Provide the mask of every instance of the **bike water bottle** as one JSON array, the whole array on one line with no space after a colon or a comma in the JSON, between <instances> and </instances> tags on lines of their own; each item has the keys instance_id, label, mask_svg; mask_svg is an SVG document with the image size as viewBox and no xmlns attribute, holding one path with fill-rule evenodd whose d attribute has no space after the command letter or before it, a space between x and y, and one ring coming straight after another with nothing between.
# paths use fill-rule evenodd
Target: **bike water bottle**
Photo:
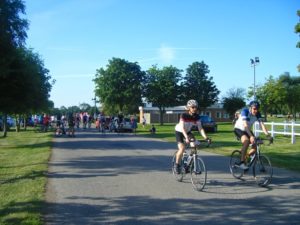
<instances>
[{"instance_id":1,"label":"bike water bottle","mask_svg":"<svg viewBox=\"0 0 300 225\"><path fill-rule=\"evenodd\" d=\"M187 165L188 155L185 151L183 154L183 161L185 167Z\"/></svg>"}]
</instances>

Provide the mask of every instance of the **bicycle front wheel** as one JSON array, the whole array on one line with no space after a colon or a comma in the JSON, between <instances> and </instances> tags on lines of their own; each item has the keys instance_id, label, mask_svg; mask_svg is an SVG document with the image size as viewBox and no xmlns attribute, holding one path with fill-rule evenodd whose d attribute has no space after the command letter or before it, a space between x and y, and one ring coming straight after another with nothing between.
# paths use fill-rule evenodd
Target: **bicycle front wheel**
<instances>
[{"instance_id":1,"label":"bicycle front wheel","mask_svg":"<svg viewBox=\"0 0 300 225\"><path fill-rule=\"evenodd\" d=\"M239 164L241 160L241 154L240 150L234 150L231 155L230 162L230 166L229 164L231 175L232 173L232 176L238 179L239 179L243 176L244 172L244 170L239 167Z\"/></svg>"},{"instance_id":2,"label":"bicycle front wheel","mask_svg":"<svg viewBox=\"0 0 300 225\"><path fill-rule=\"evenodd\" d=\"M200 191L205 187L207 178L207 173L204 161L202 159L200 156L196 155L195 159L196 160L192 162L191 167L191 181L193 186L195 190Z\"/></svg>"},{"instance_id":3,"label":"bicycle front wheel","mask_svg":"<svg viewBox=\"0 0 300 225\"><path fill-rule=\"evenodd\" d=\"M176 162L176 157L177 151L176 151L173 156L172 161L172 172L176 180L180 182L183 180L184 175L183 166L181 166L180 173L177 173L175 169L176 165L175 166ZM182 165L183 165L182 161L181 164Z\"/></svg>"},{"instance_id":4,"label":"bicycle front wheel","mask_svg":"<svg viewBox=\"0 0 300 225\"><path fill-rule=\"evenodd\" d=\"M260 186L265 187L271 182L273 174L273 169L270 161L268 157L263 155L260 155L256 160L254 164L253 171L253 175L257 184Z\"/></svg>"}]
</instances>

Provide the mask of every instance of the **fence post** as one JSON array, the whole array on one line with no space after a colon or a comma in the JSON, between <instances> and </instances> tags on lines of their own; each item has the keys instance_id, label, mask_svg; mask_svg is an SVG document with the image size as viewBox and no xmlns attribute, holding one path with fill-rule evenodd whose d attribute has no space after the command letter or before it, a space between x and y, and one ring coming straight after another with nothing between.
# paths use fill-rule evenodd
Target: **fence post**
<instances>
[{"instance_id":1,"label":"fence post","mask_svg":"<svg viewBox=\"0 0 300 225\"><path fill-rule=\"evenodd\" d=\"M284 135L286 135L287 131L287 122L288 121L284 120Z\"/></svg>"},{"instance_id":2,"label":"fence post","mask_svg":"<svg viewBox=\"0 0 300 225\"><path fill-rule=\"evenodd\" d=\"M271 135L274 139L275 136L274 129L274 122L272 122L271 125Z\"/></svg>"},{"instance_id":3,"label":"fence post","mask_svg":"<svg viewBox=\"0 0 300 225\"><path fill-rule=\"evenodd\" d=\"M292 121L291 126L291 143L294 144L295 144L296 139L295 136L295 132L294 127L295 129L294 122L295 121Z\"/></svg>"},{"instance_id":4,"label":"fence post","mask_svg":"<svg viewBox=\"0 0 300 225\"><path fill-rule=\"evenodd\" d=\"M259 128L257 128L258 122L255 122L254 125L254 134L256 138L258 136L256 135L260 132L259 131L258 132Z\"/></svg>"}]
</instances>

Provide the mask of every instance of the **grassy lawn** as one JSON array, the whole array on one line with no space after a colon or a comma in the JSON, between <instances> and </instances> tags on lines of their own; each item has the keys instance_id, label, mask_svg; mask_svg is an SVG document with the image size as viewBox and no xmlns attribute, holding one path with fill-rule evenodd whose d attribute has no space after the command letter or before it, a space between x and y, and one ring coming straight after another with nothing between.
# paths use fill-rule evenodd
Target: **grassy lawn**
<instances>
[{"instance_id":1,"label":"grassy lawn","mask_svg":"<svg viewBox=\"0 0 300 225\"><path fill-rule=\"evenodd\" d=\"M297 136L295 144L291 144L291 136L276 135L274 140L274 144L270 145L271 146L265 145L262 146L262 153L270 157L272 165L275 166L292 170L300 172L300 137ZM213 142L210 148L205 148L203 150L227 156L230 156L231 152L235 149L240 149L241 145L236 139L232 131L233 127L231 123L218 123L218 133L206 133L211 139L212 137ZM149 125L143 129L140 125L138 129L138 134L146 136L159 138L171 142L175 142L175 134L174 128L175 124L165 124L162 126L156 124L157 134L153 135L149 134L150 125ZM195 132L197 138L202 139L198 133L199 132Z\"/></svg>"},{"instance_id":2,"label":"grassy lawn","mask_svg":"<svg viewBox=\"0 0 300 225\"><path fill-rule=\"evenodd\" d=\"M44 224L41 220L41 210L44 198L46 179L47 164L50 154L51 141L52 133L39 133L32 131L22 131L18 133L12 131L8 133L8 138L0 138L0 220L0 224L3 225L9 224L13 225L18 224Z\"/></svg>"}]
</instances>

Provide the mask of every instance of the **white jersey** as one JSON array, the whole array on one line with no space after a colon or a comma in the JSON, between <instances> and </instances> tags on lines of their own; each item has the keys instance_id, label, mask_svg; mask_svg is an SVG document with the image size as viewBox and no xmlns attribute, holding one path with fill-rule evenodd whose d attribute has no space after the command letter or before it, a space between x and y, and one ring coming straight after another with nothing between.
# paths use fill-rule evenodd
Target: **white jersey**
<instances>
[{"instance_id":1,"label":"white jersey","mask_svg":"<svg viewBox=\"0 0 300 225\"><path fill-rule=\"evenodd\" d=\"M252 126L256 121L260 122L261 120L261 116L258 112L256 116L251 114L249 110L249 109L246 108L242 110L240 115L235 124L234 128L239 129L245 132L244 121L247 121L248 127L251 128Z\"/></svg>"},{"instance_id":2,"label":"white jersey","mask_svg":"<svg viewBox=\"0 0 300 225\"><path fill-rule=\"evenodd\" d=\"M180 117L180 121L182 121L184 125L184 127L180 126L179 123L175 126L175 131L181 132L182 134L183 130L181 129L184 129L187 133L190 132L193 126L196 126L201 129L202 127L200 117L198 114L191 115L187 113L182 113Z\"/></svg>"}]
</instances>

